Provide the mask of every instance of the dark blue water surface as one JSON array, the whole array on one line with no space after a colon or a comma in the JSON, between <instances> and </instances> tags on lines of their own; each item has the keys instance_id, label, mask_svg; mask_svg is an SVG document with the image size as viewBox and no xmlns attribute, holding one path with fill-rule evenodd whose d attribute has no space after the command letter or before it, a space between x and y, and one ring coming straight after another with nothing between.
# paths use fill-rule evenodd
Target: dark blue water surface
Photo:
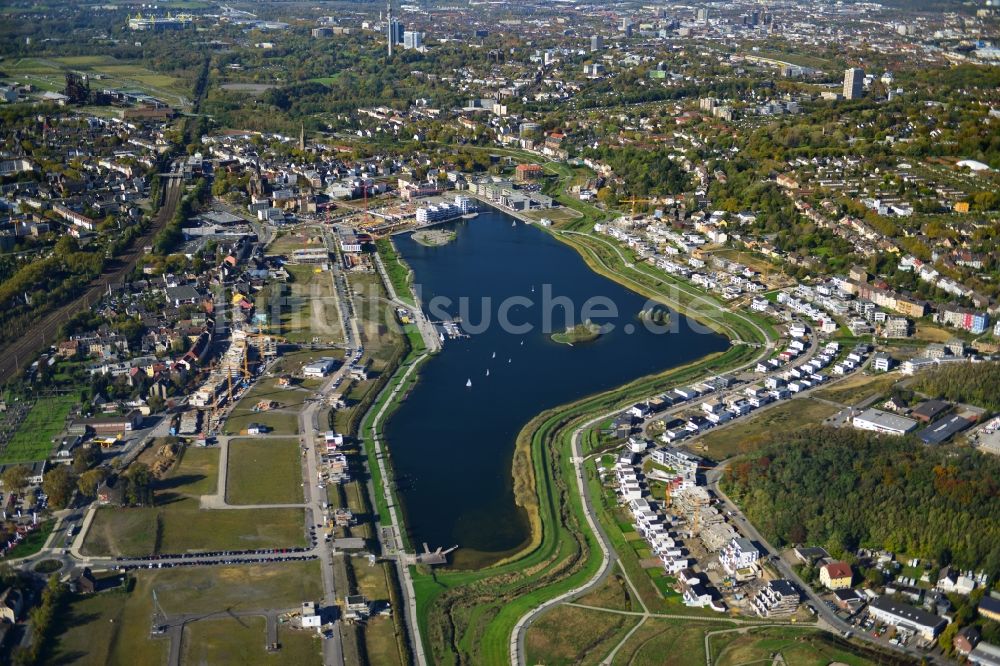
<instances>
[{"instance_id":1,"label":"dark blue water surface","mask_svg":"<svg viewBox=\"0 0 1000 666\"><path fill-rule=\"evenodd\" d=\"M398 250L412 268L426 312L439 321L433 302L443 296L453 301L447 313L462 317L464 327L475 328L490 316L491 325L465 339L446 340L443 350L422 365L419 382L384 426L411 537L416 545L426 542L432 547L460 545L459 561L483 560L518 548L529 538L527 520L513 500L511 463L516 436L528 420L544 410L727 349L728 340L719 335L692 330L685 318L672 315L673 332L650 332L637 316L649 304L646 299L591 271L576 251L539 229L488 208L475 219L450 224L458 238L442 247L424 247L405 234L394 238ZM564 307L546 307L542 300L545 293L570 302L577 323L584 303L598 296L616 307L618 317L596 316L608 311L603 306L591 313L592 322L613 324L614 328L593 342L571 346L552 342L550 332L564 330L568 319ZM532 307L517 306L508 310L511 323L533 326L530 332L507 332L497 322L498 311L505 300L517 296L532 300ZM464 297L473 303L463 313L458 302ZM545 320L552 319L548 333L543 330ZM484 297L491 300L487 309L480 305Z\"/></svg>"}]
</instances>

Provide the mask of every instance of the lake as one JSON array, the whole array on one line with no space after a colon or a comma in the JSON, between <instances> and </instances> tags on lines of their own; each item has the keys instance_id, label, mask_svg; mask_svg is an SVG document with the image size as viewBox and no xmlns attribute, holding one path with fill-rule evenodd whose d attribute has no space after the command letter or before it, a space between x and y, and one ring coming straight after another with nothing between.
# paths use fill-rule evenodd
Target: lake
<instances>
[{"instance_id":1,"label":"lake","mask_svg":"<svg viewBox=\"0 0 1000 666\"><path fill-rule=\"evenodd\" d=\"M449 223L443 227L458 232L454 242L435 247L420 245L409 234L394 236L397 249L412 269L421 301L433 320L460 316L469 337L445 341L443 350L422 365L419 382L384 425L410 536L418 550L425 541L431 548L457 546L456 565L479 565L501 557L524 545L530 536L526 517L513 500L511 463L516 436L525 424L543 410L623 385L640 377L679 366L730 346L727 337L691 328L686 318L671 313L671 332L652 332L638 316L650 304L647 299L593 272L575 250L536 227L484 206L477 218ZM549 335L584 320L583 305L590 304L589 320L612 328L593 341L572 345L555 343ZM504 313L509 326L498 323Z\"/></svg>"}]
</instances>

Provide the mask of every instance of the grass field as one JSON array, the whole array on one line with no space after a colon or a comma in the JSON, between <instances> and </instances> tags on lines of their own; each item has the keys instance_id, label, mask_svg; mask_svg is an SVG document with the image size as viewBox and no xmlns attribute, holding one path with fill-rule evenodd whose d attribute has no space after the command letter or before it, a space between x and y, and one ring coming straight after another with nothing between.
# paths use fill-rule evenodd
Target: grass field
<instances>
[{"instance_id":1,"label":"grass field","mask_svg":"<svg viewBox=\"0 0 1000 666\"><path fill-rule=\"evenodd\" d=\"M834 638L813 630L775 627L752 630L744 634L721 634L711 639L714 661L719 666L736 666L757 662L771 662L774 655L780 653L786 664L800 666L824 666L837 662L851 666L866 666L875 662L846 649Z\"/></svg>"},{"instance_id":2,"label":"grass field","mask_svg":"<svg viewBox=\"0 0 1000 666\"><path fill-rule=\"evenodd\" d=\"M190 567L142 572L137 575L134 588L129 594L114 592L74 598L66 611L66 616L56 624L64 629L54 640L52 664L104 664L125 666L166 664L168 641L150 639L153 588L165 613L222 613L228 610L254 610L260 608L292 608L309 599L318 599L322 594L318 561L224 567ZM289 632L279 630L279 638L288 651L278 652L292 658L287 660L276 659L273 663L311 663L311 643L304 643L305 636L290 636ZM231 663L267 663L254 660ZM258 644L263 645L263 626Z\"/></svg>"},{"instance_id":3,"label":"grass field","mask_svg":"<svg viewBox=\"0 0 1000 666\"><path fill-rule=\"evenodd\" d=\"M280 326L273 329L292 343L310 343L337 344L343 342L343 338L335 292L331 273L327 271L317 272L316 267L309 265L289 265L285 267L295 280L285 286L287 307L282 307Z\"/></svg>"},{"instance_id":4,"label":"grass field","mask_svg":"<svg viewBox=\"0 0 1000 666\"><path fill-rule=\"evenodd\" d=\"M645 666L657 666L666 663L678 666L701 666L705 665L704 644L704 632L723 628L727 625L711 624L700 624L687 620L679 620L649 619L637 630L622 647L617 655L616 663L633 664Z\"/></svg>"},{"instance_id":5,"label":"grass field","mask_svg":"<svg viewBox=\"0 0 1000 666\"><path fill-rule=\"evenodd\" d=\"M67 71L74 71L90 75L94 86L113 88L138 89L175 106L185 106L189 104L190 84L184 79L154 72L136 61L122 61L106 55L86 55L49 58L25 58L9 63L5 62L3 70L11 79L31 82L43 89L61 91L65 84L64 78Z\"/></svg>"},{"instance_id":6,"label":"grass field","mask_svg":"<svg viewBox=\"0 0 1000 666\"><path fill-rule=\"evenodd\" d=\"M276 378L265 377L260 379L243 397L236 405L224 424L223 431L227 434L244 434L250 423L258 423L271 427L274 434L291 435L297 434L298 426L298 410L312 393L303 386L286 389L278 386ZM297 363L294 359L282 359L282 371L271 371L275 374L288 371L298 371L302 363L313 358L309 357ZM272 410L254 412L254 408L263 400L272 401L278 405Z\"/></svg>"},{"instance_id":7,"label":"grass field","mask_svg":"<svg viewBox=\"0 0 1000 666\"><path fill-rule=\"evenodd\" d=\"M612 575L608 576L602 585L595 590L577 599L577 603L611 609L631 611L636 610L638 606L633 600L631 591L627 589L624 579L621 575L619 566L615 565Z\"/></svg>"},{"instance_id":8,"label":"grass field","mask_svg":"<svg viewBox=\"0 0 1000 666\"><path fill-rule=\"evenodd\" d=\"M321 640L315 633L281 628L278 635L281 648L276 652L267 652L266 647L265 617L248 617L209 619L187 624L184 629L182 648L182 663L190 665L234 663L243 664L322 664Z\"/></svg>"},{"instance_id":9,"label":"grass field","mask_svg":"<svg viewBox=\"0 0 1000 666\"><path fill-rule=\"evenodd\" d=\"M874 375L859 373L829 388L817 391L815 396L851 406L868 398L888 393L894 384L902 380L903 376L897 371L883 374Z\"/></svg>"},{"instance_id":10,"label":"grass field","mask_svg":"<svg viewBox=\"0 0 1000 666\"><path fill-rule=\"evenodd\" d=\"M112 508L101 508L95 517L82 549L84 555L101 556L138 556L158 553L163 554L204 551L288 547L305 545L303 530L304 515L302 509L218 510L202 510L195 499L183 499L165 507L120 509Z\"/></svg>"},{"instance_id":11,"label":"grass field","mask_svg":"<svg viewBox=\"0 0 1000 666\"><path fill-rule=\"evenodd\" d=\"M67 396L41 398L32 407L10 440L0 453L0 464L33 462L46 459L53 449L53 439L63 430L67 416L77 399Z\"/></svg>"},{"instance_id":12,"label":"grass field","mask_svg":"<svg viewBox=\"0 0 1000 666\"><path fill-rule=\"evenodd\" d=\"M389 278L397 297L404 302L414 306L414 301L410 289L410 268L403 263L390 239L379 239L376 243L378 253L381 257Z\"/></svg>"},{"instance_id":13,"label":"grass field","mask_svg":"<svg viewBox=\"0 0 1000 666\"><path fill-rule=\"evenodd\" d=\"M132 666L137 664L166 666L168 654L168 641L150 639L151 598L147 589L143 597L137 590L129 594L112 592L73 598L59 618L57 625L63 629L53 640L50 663L87 665Z\"/></svg>"},{"instance_id":14,"label":"grass field","mask_svg":"<svg viewBox=\"0 0 1000 666\"><path fill-rule=\"evenodd\" d=\"M35 554L41 550L55 526L55 519L50 519L43 522L7 554L7 558L11 559L18 558L27 557Z\"/></svg>"},{"instance_id":15,"label":"grass field","mask_svg":"<svg viewBox=\"0 0 1000 666\"><path fill-rule=\"evenodd\" d=\"M915 324L914 338L921 341L936 343L943 343L960 336L957 331L950 331L944 328L924 323L921 321Z\"/></svg>"},{"instance_id":16,"label":"grass field","mask_svg":"<svg viewBox=\"0 0 1000 666\"><path fill-rule=\"evenodd\" d=\"M239 439L231 441L229 447L228 473L226 493L227 501L234 504L293 504L303 502L301 454L299 442L295 439Z\"/></svg>"},{"instance_id":17,"label":"grass field","mask_svg":"<svg viewBox=\"0 0 1000 666\"><path fill-rule=\"evenodd\" d=\"M408 662L400 653L398 638L405 640L405 636L397 636L397 627L392 617L373 617L366 622L362 630L365 649L369 663L388 666L403 666ZM384 562L372 567L355 559L352 564L358 592L373 601L381 603L391 603L388 578L390 566Z\"/></svg>"},{"instance_id":18,"label":"grass field","mask_svg":"<svg viewBox=\"0 0 1000 666\"><path fill-rule=\"evenodd\" d=\"M202 510L199 506L199 495L213 493L217 485L218 449L187 449L181 462L156 488L156 506L136 508L103 507L99 509L87 534L82 550L85 554L97 556L141 555L193 551L302 546L305 542L302 526L304 517L301 509L227 510Z\"/></svg>"},{"instance_id":19,"label":"grass field","mask_svg":"<svg viewBox=\"0 0 1000 666\"><path fill-rule=\"evenodd\" d=\"M565 207L560 208L542 209L522 212L524 216L534 220L539 221L544 218L551 220L554 224L558 225L580 219L584 216L579 212L573 209Z\"/></svg>"},{"instance_id":20,"label":"grass field","mask_svg":"<svg viewBox=\"0 0 1000 666\"><path fill-rule=\"evenodd\" d=\"M530 626L526 634L525 643L527 654L527 663L551 666L577 664L599 664L605 655L622 639L622 634L635 626L640 618L597 611L571 606L561 605L546 613Z\"/></svg>"},{"instance_id":21,"label":"grass field","mask_svg":"<svg viewBox=\"0 0 1000 666\"><path fill-rule=\"evenodd\" d=\"M161 499L166 499L165 494L169 492L182 493L191 497L215 493L217 488L220 453L219 448L187 447L180 461L171 471L170 476L160 485L159 494Z\"/></svg>"},{"instance_id":22,"label":"grass field","mask_svg":"<svg viewBox=\"0 0 1000 666\"><path fill-rule=\"evenodd\" d=\"M733 424L714 429L703 436L688 443L689 448L715 461L723 460L732 456L752 451L769 442L775 433L784 432L803 426L816 424L837 412L837 408L828 404L807 398L789 400L764 410L757 414Z\"/></svg>"},{"instance_id":23,"label":"grass field","mask_svg":"<svg viewBox=\"0 0 1000 666\"><path fill-rule=\"evenodd\" d=\"M275 254L291 254L294 250L323 247L322 230L316 226L302 226L293 230L281 231L275 236L267 247L267 252Z\"/></svg>"},{"instance_id":24,"label":"grass field","mask_svg":"<svg viewBox=\"0 0 1000 666\"><path fill-rule=\"evenodd\" d=\"M246 434L248 426L252 423L260 424L270 428L269 434L286 435L293 435L298 434L298 414L294 412L274 410L253 413L249 408L237 407L227 419L222 430L224 434L231 435Z\"/></svg>"}]
</instances>

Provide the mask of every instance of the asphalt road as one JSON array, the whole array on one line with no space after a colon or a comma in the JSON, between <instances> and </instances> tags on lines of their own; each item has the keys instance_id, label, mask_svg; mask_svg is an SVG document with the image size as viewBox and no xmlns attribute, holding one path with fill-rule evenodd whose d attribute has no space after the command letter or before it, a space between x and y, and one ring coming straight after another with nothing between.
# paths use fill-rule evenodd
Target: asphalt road
<instances>
[{"instance_id":1,"label":"asphalt road","mask_svg":"<svg viewBox=\"0 0 1000 666\"><path fill-rule=\"evenodd\" d=\"M13 377L17 371L31 361L35 355L52 344L60 325L78 313L88 309L101 298L110 284L120 283L134 268L138 260L144 253L143 247L151 242L153 237L172 217L179 201L183 182L180 178L168 178L164 193L164 202L149 231L134 241L128 251L113 260L101 275L93 280L85 292L76 299L57 308L32 324L16 339L0 349L0 383Z\"/></svg>"}]
</instances>

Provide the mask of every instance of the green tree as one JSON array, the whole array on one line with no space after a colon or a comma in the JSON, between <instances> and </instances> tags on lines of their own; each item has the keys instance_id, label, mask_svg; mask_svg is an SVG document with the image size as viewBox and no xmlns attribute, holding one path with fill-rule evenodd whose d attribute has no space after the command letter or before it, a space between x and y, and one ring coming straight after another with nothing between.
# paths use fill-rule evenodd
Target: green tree
<instances>
[{"instance_id":1,"label":"green tree","mask_svg":"<svg viewBox=\"0 0 1000 666\"><path fill-rule=\"evenodd\" d=\"M5 489L9 492L14 492L18 493L22 491L27 487L30 474L30 470L27 466L21 465L17 465L8 468L3 473L2 477Z\"/></svg>"},{"instance_id":2,"label":"green tree","mask_svg":"<svg viewBox=\"0 0 1000 666\"><path fill-rule=\"evenodd\" d=\"M78 478L77 483L77 487L81 494L89 498L96 497L97 490L107 477L107 471L102 468L96 468L82 473Z\"/></svg>"},{"instance_id":3,"label":"green tree","mask_svg":"<svg viewBox=\"0 0 1000 666\"><path fill-rule=\"evenodd\" d=\"M76 478L68 465L57 465L44 475L42 487L49 499L50 506L57 509L64 508L69 502L76 485Z\"/></svg>"}]
</instances>

